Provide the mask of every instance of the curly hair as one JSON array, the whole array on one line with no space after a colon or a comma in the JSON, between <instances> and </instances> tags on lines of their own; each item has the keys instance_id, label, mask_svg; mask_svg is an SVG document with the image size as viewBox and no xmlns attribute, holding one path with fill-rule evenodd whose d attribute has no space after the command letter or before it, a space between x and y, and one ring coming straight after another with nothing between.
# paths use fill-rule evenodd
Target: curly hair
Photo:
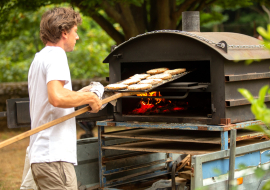
<instances>
[{"instance_id":1,"label":"curly hair","mask_svg":"<svg viewBox=\"0 0 270 190\"><path fill-rule=\"evenodd\" d=\"M55 8L53 9L48 11L43 14L40 24L40 37L44 44L48 42L57 43L61 38L62 33L63 31L70 32L71 29L76 25L77 25L81 24L82 20L78 12L76 12L71 8Z\"/></svg>"}]
</instances>

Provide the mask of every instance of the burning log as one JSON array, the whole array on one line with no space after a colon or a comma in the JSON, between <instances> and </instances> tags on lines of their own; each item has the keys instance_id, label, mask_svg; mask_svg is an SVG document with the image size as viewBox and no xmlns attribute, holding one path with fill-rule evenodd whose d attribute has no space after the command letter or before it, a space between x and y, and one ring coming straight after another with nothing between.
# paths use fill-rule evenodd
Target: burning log
<instances>
[{"instance_id":1,"label":"burning log","mask_svg":"<svg viewBox=\"0 0 270 190\"><path fill-rule=\"evenodd\" d=\"M146 101L143 97L139 103L138 108L134 109L132 112L128 113L132 115L137 115L141 114L145 115L156 114L169 113L178 112L184 110L186 110L188 105L188 102L178 102L176 101L172 102L171 100L167 100L163 98L147 98L147 100ZM138 94L137 96L153 96L162 97L162 96L159 92L153 91L155 92L151 92L142 94Z\"/></svg>"}]
</instances>

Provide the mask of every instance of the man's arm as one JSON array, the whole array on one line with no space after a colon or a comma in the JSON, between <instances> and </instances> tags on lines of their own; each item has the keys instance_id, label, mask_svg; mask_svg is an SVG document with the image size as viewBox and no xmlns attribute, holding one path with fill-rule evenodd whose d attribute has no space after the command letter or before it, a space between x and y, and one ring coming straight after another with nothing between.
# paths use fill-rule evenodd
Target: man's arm
<instances>
[{"instance_id":1,"label":"man's arm","mask_svg":"<svg viewBox=\"0 0 270 190\"><path fill-rule=\"evenodd\" d=\"M89 104L89 106L93 109L89 112L96 113L101 109L102 104L97 95L91 92L77 92L69 90L64 88L64 81L53 80L53 81L48 82L47 86L48 96L49 101L53 106L63 108L67 108L76 107L82 105Z\"/></svg>"},{"instance_id":2,"label":"man's arm","mask_svg":"<svg viewBox=\"0 0 270 190\"><path fill-rule=\"evenodd\" d=\"M92 87L92 85L87 85L89 86L86 86L76 92L89 92Z\"/></svg>"}]
</instances>

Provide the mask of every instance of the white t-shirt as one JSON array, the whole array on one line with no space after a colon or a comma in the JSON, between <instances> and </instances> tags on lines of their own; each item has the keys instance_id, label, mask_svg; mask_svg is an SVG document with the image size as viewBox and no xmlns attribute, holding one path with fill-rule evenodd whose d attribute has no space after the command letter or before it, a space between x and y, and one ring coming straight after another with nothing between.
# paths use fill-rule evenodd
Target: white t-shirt
<instances>
[{"instance_id":1,"label":"white t-shirt","mask_svg":"<svg viewBox=\"0 0 270 190\"><path fill-rule=\"evenodd\" d=\"M65 81L64 88L72 90L70 72L65 51L59 47L47 46L37 53L30 67L28 75L28 85L30 104L31 128L33 129L44 124L61 117L74 112L74 108L58 108L51 105L48 99L47 84L49 81L56 80ZM66 121L30 136L29 155L30 164L34 163L64 161L72 163L76 165L77 163L76 136L76 128L75 117Z\"/></svg>"}]
</instances>

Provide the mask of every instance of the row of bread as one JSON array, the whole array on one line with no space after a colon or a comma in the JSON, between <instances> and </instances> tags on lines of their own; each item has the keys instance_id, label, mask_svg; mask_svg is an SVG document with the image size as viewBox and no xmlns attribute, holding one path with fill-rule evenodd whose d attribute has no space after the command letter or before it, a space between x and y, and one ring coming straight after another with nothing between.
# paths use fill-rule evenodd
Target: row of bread
<instances>
[{"instance_id":1,"label":"row of bread","mask_svg":"<svg viewBox=\"0 0 270 190\"><path fill-rule=\"evenodd\" d=\"M120 83L114 84L110 84L105 87L106 88L109 90L120 90L127 89L132 91L137 90L146 90L151 88L153 86L152 85L161 83L164 80L172 78L173 75L176 75L184 72L187 70L184 68L182 68L170 70L167 68L156 68L158 69L154 69L147 71L147 74L136 74L125 80Z\"/></svg>"}]
</instances>

